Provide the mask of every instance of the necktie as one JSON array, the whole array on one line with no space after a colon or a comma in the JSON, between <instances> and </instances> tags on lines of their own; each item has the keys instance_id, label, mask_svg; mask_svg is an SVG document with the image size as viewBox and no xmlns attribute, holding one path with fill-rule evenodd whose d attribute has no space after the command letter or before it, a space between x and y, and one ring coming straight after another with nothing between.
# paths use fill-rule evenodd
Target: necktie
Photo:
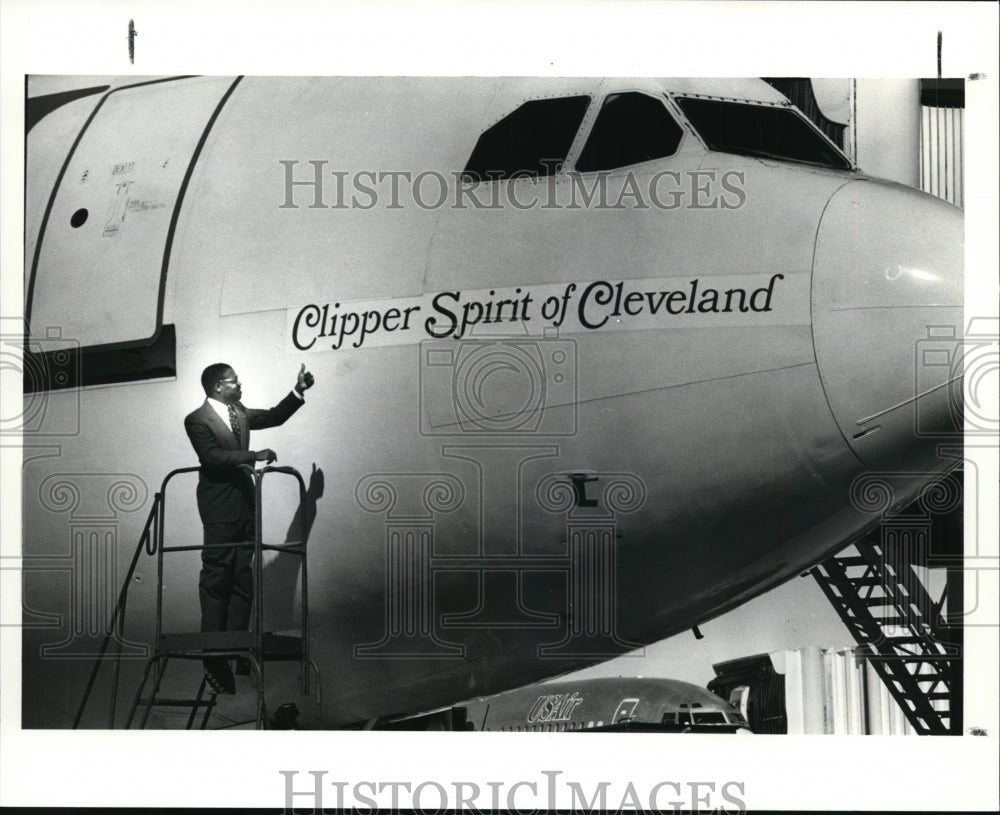
<instances>
[{"instance_id":1,"label":"necktie","mask_svg":"<svg viewBox=\"0 0 1000 815\"><path fill-rule=\"evenodd\" d=\"M234 406L232 405L228 405L229 418L232 431L238 443L241 442L241 431L240 422Z\"/></svg>"}]
</instances>

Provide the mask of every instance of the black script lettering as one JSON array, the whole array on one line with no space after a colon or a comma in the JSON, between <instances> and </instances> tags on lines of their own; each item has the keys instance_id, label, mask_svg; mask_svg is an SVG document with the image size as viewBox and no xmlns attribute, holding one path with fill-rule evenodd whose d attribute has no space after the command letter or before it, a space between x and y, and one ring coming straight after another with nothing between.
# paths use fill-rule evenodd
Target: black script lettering
<instances>
[{"instance_id":1,"label":"black script lettering","mask_svg":"<svg viewBox=\"0 0 1000 815\"><path fill-rule=\"evenodd\" d=\"M300 327L304 325L305 328L314 328L320 325L323 320L320 309L316 304L310 304L302 308L297 315L293 324L292 337L293 343L298 350L308 350L316 343L316 335L312 333L312 339L307 345L300 341Z\"/></svg>"},{"instance_id":2,"label":"black script lettering","mask_svg":"<svg viewBox=\"0 0 1000 815\"><path fill-rule=\"evenodd\" d=\"M667 311L672 314L679 314L683 312L684 306L685 293L682 291L672 291L667 300ZM671 305L679 299L681 303L680 307L675 310Z\"/></svg>"},{"instance_id":3,"label":"black script lettering","mask_svg":"<svg viewBox=\"0 0 1000 815\"><path fill-rule=\"evenodd\" d=\"M587 305L592 291L597 290L594 294L594 302L599 305L608 305L613 300L615 293L613 286L605 281L598 281L591 284L586 288L581 296L578 308L578 317L580 324L589 329L601 328L608 320L607 314L600 322L590 322L586 313Z\"/></svg>"},{"instance_id":4,"label":"black script lettering","mask_svg":"<svg viewBox=\"0 0 1000 815\"><path fill-rule=\"evenodd\" d=\"M719 294L717 290L713 289L706 289L702 295L702 299L698 305L698 311L702 313L714 312L718 313L718 302Z\"/></svg>"},{"instance_id":5,"label":"black script lettering","mask_svg":"<svg viewBox=\"0 0 1000 815\"><path fill-rule=\"evenodd\" d=\"M444 305L440 301L444 298L449 298L457 303L460 298L460 292L456 291L454 292L442 292L435 296L432 301L432 308L441 314L445 317L450 319L450 323L446 330L435 331L434 328L438 323L438 318L430 317L426 320L424 326L426 333L432 337L440 339L446 337L454 331L458 324L457 316Z\"/></svg>"},{"instance_id":6,"label":"black script lettering","mask_svg":"<svg viewBox=\"0 0 1000 815\"><path fill-rule=\"evenodd\" d=\"M732 296L738 293L739 297L739 305L738 307L740 312L746 312L750 310L745 304L746 292L742 289L731 289L726 291L726 304L724 310L726 312L730 312L733 310L731 304Z\"/></svg>"},{"instance_id":7,"label":"black script lettering","mask_svg":"<svg viewBox=\"0 0 1000 815\"><path fill-rule=\"evenodd\" d=\"M646 297L649 303L649 310L651 314L656 314L659 310L667 296L667 292L660 291L662 292L647 292Z\"/></svg>"},{"instance_id":8,"label":"black script lettering","mask_svg":"<svg viewBox=\"0 0 1000 815\"><path fill-rule=\"evenodd\" d=\"M643 294L640 292L632 292L625 296L622 307L625 313L631 316L635 316L642 313L642 307L640 304L636 310L631 309L632 303L640 303L643 299Z\"/></svg>"},{"instance_id":9,"label":"black script lettering","mask_svg":"<svg viewBox=\"0 0 1000 815\"><path fill-rule=\"evenodd\" d=\"M774 274L767 286L754 291L750 297L750 306L752 310L759 312L771 310L771 300L773 293L773 289L776 281L784 278L784 274ZM762 294L765 294L763 306L756 306L757 297Z\"/></svg>"},{"instance_id":10,"label":"black script lettering","mask_svg":"<svg viewBox=\"0 0 1000 815\"><path fill-rule=\"evenodd\" d=\"M695 298L697 293L698 283L698 279L693 279L691 282L691 292L688 299L689 303L686 313L694 313L695 307Z\"/></svg>"}]
</instances>

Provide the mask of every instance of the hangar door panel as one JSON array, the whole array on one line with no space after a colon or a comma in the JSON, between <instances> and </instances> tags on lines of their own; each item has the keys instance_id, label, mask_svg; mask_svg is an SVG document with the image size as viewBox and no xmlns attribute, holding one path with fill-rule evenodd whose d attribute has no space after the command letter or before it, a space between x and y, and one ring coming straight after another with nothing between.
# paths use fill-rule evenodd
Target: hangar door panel
<instances>
[{"instance_id":1,"label":"hangar door panel","mask_svg":"<svg viewBox=\"0 0 1000 815\"><path fill-rule=\"evenodd\" d=\"M43 339L46 348L117 345L149 340L159 330L161 282L166 271L164 256L175 208L189 166L210 120L233 80L196 78L137 86L110 93L87 126L70 159L54 197L40 242L28 307L33 339Z\"/></svg>"}]
</instances>

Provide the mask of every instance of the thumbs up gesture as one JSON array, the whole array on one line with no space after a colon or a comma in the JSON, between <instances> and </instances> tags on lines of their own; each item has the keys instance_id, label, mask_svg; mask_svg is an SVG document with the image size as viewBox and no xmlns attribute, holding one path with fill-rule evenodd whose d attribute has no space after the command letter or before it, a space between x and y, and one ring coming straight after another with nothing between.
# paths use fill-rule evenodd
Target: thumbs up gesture
<instances>
[{"instance_id":1,"label":"thumbs up gesture","mask_svg":"<svg viewBox=\"0 0 1000 815\"><path fill-rule=\"evenodd\" d=\"M312 374L306 370L305 364L302 364L297 376L297 382L294 389L300 394L304 393L304 391L312 387L314 383L314 378Z\"/></svg>"}]
</instances>

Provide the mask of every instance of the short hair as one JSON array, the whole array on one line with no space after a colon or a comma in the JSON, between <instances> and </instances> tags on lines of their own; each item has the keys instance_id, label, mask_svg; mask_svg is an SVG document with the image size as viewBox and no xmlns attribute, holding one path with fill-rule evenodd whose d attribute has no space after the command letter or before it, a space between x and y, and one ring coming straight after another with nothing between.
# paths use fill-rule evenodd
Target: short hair
<instances>
[{"instance_id":1,"label":"short hair","mask_svg":"<svg viewBox=\"0 0 1000 815\"><path fill-rule=\"evenodd\" d=\"M201 376L201 383L206 395L211 395L216 384L222 379L225 372L232 368L229 364L220 362L208 366L204 370Z\"/></svg>"}]
</instances>

